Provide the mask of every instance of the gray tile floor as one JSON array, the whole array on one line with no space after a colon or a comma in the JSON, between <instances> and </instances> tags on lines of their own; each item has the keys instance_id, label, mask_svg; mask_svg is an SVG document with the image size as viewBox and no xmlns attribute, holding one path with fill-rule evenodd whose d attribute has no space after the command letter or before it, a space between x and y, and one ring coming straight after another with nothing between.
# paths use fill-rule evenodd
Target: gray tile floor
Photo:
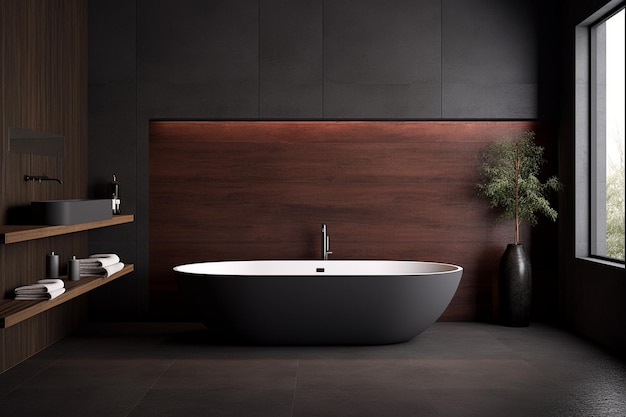
<instances>
[{"instance_id":1,"label":"gray tile floor","mask_svg":"<svg viewBox=\"0 0 626 417\"><path fill-rule=\"evenodd\" d=\"M84 417L111 416L235 416L239 417L324 416L394 417L413 416L569 416L626 416L626 363L569 334L553 328L534 324L527 328L510 328L478 323L438 323L410 342L395 345L360 347L272 347L222 346L209 343L206 330L198 323L145 323L141 324L90 324L78 334L69 337L0 375L0 416L79 416Z\"/></svg>"}]
</instances>

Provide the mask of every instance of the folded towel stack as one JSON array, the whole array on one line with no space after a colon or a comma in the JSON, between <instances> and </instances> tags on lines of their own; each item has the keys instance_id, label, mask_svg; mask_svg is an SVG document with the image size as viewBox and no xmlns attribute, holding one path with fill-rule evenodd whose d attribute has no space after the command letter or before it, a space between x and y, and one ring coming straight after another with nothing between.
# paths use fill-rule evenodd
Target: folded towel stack
<instances>
[{"instance_id":1,"label":"folded towel stack","mask_svg":"<svg viewBox=\"0 0 626 417\"><path fill-rule=\"evenodd\" d=\"M15 289L16 300L52 300L65 292L64 282L60 279L41 279L35 284L27 286L22 286Z\"/></svg>"},{"instance_id":2,"label":"folded towel stack","mask_svg":"<svg viewBox=\"0 0 626 417\"><path fill-rule=\"evenodd\" d=\"M108 277L123 269L124 265L120 260L119 256L115 254L96 254L84 259L80 259L80 276L97 276Z\"/></svg>"}]
</instances>

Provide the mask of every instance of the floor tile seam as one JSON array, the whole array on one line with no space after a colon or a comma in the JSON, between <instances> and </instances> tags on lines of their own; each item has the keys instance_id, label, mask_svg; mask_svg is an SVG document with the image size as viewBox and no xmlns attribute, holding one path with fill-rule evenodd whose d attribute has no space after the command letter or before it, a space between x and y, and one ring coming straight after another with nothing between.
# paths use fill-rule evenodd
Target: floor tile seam
<instances>
[{"instance_id":1,"label":"floor tile seam","mask_svg":"<svg viewBox=\"0 0 626 417\"><path fill-rule=\"evenodd\" d=\"M55 358L57 359L52 360L46 365L32 375L28 377L20 383L10 388L4 395L0 396L0 399L5 399L9 397L13 393L18 390L28 386L28 384L36 378L61 360L60 358ZM6 371L10 372L10 369Z\"/></svg>"},{"instance_id":2,"label":"floor tile seam","mask_svg":"<svg viewBox=\"0 0 626 417\"><path fill-rule=\"evenodd\" d=\"M170 359L169 365L162 370L159 376L155 378L151 385L143 390L143 394L139 395L137 399L134 404L130 407L128 412L125 417L128 417L132 415L134 411L139 405L154 388L164 376L171 368L175 362L175 359Z\"/></svg>"},{"instance_id":3,"label":"floor tile seam","mask_svg":"<svg viewBox=\"0 0 626 417\"><path fill-rule=\"evenodd\" d=\"M296 403L296 398L298 386L298 379L300 368L300 355L297 360L296 369L293 388L292 395L292 400L290 408L290 417L294 416L295 407Z\"/></svg>"},{"instance_id":4,"label":"floor tile seam","mask_svg":"<svg viewBox=\"0 0 626 417\"><path fill-rule=\"evenodd\" d=\"M499 364L522 364L542 374L544 373L528 361L520 358L497 357L493 358L484 357L472 358L467 357L465 358L454 357L444 358L433 357L431 358L412 358L407 361L411 368L421 370L431 368L440 368L435 364L440 363L451 364L466 363L474 365L493 366Z\"/></svg>"},{"instance_id":5,"label":"floor tile seam","mask_svg":"<svg viewBox=\"0 0 626 417\"><path fill-rule=\"evenodd\" d=\"M541 376L542 381L547 384L554 385L556 389L568 391L570 384L570 381L563 382L563 372L555 373L553 369L548 369L540 363L535 363L535 361L527 360L528 366L534 370L537 374ZM582 378L575 377L579 384L587 380L591 382L593 381L593 378ZM576 366L575 363L571 365ZM573 375L570 377L575 378Z\"/></svg>"},{"instance_id":6,"label":"floor tile seam","mask_svg":"<svg viewBox=\"0 0 626 417\"><path fill-rule=\"evenodd\" d=\"M285 393L289 392L292 393L294 392L293 388L281 387L277 387L243 386L210 387L201 387L203 386L195 387L186 386L184 387L166 387L146 388L150 393L155 394L167 392L201 392L209 394L212 393L216 394L223 393L225 394L241 392L256 392L260 394L265 393L273 393L278 392ZM300 388L301 391L304 388Z\"/></svg>"}]
</instances>

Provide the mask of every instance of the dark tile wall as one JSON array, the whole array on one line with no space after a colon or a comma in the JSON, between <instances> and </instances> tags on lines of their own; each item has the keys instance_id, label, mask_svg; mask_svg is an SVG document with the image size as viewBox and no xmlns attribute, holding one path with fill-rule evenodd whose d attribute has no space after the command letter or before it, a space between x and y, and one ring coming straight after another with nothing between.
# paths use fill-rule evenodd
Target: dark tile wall
<instances>
[{"instance_id":1,"label":"dark tile wall","mask_svg":"<svg viewBox=\"0 0 626 417\"><path fill-rule=\"evenodd\" d=\"M121 205L122 214L146 213L138 209L137 193L140 189L137 180L138 165L137 130L137 89L136 6L134 1L89 1L89 66L89 136L88 189L90 198L108 198L106 191L107 184L115 173L120 183ZM147 299L141 296L142 290L141 281L135 273L117 281L98 290L98 294L90 294L91 311L96 315L114 310L118 317L136 317L139 311L147 311ZM89 231L89 253L118 253L124 262L135 264L138 260L138 234L137 223ZM111 299L117 300L112 309Z\"/></svg>"},{"instance_id":2,"label":"dark tile wall","mask_svg":"<svg viewBox=\"0 0 626 417\"><path fill-rule=\"evenodd\" d=\"M89 167L90 192L96 192L114 171L121 181L123 211L136 213L136 223L123 229L99 231L90 235L91 248L105 250L115 241L127 260L136 264L136 274L118 285L123 292L119 305L107 307L108 293L94 300L110 318L112 309L122 318L149 314L148 296L149 142L149 120L237 120L241 119L308 120L366 119L387 120L465 120L554 119L551 69L554 63L549 58L538 65L538 55L555 56L543 52L550 31L545 12L555 14L554 2L478 0L371 0L356 2L344 0L243 0L218 1L90 0L90 108ZM172 161L183 169L185 161ZM120 291L112 285L106 291ZM537 7L543 10L538 19Z\"/></svg>"},{"instance_id":3,"label":"dark tile wall","mask_svg":"<svg viewBox=\"0 0 626 417\"><path fill-rule=\"evenodd\" d=\"M561 245L559 268L561 272L561 316L565 324L577 332L599 343L622 353L626 352L626 309L623 301L626 296L626 284L624 266L608 265L576 257L580 244L586 247L583 236L576 236L576 226L588 221L586 217L575 211L576 200L581 198L576 191L577 187L586 186L577 182L578 171L582 168L576 166L576 118L581 116L578 112L583 107L576 103L575 85L578 89L585 79L575 79L575 67L586 66L586 62L577 56L574 49L576 26L602 8L607 12L616 7L623 6L623 2L614 0L572 0L562 11L560 31L563 35L562 43L563 47L560 57L562 104L559 138L560 175L565 186L560 203L562 207L559 234Z\"/></svg>"},{"instance_id":4,"label":"dark tile wall","mask_svg":"<svg viewBox=\"0 0 626 417\"><path fill-rule=\"evenodd\" d=\"M323 57L324 74L323 87L323 116L332 119L370 118L374 119L419 118L441 118L441 106L442 45L441 38L442 6L440 0L412 1L394 0L386 2L369 0L357 3L349 1L324 2L323 40L324 44Z\"/></svg>"},{"instance_id":5,"label":"dark tile wall","mask_svg":"<svg viewBox=\"0 0 626 417\"><path fill-rule=\"evenodd\" d=\"M442 92L443 110L441 115L445 118L536 118L538 114L538 39L540 35L536 13L530 2L489 0L445 0L443 4Z\"/></svg>"},{"instance_id":6,"label":"dark tile wall","mask_svg":"<svg viewBox=\"0 0 626 417\"><path fill-rule=\"evenodd\" d=\"M257 0L213 1L192 0L180 1L139 1L137 3L137 42L138 106L142 124L145 118L205 118L209 116L247 118L258 117L259 63L259 8Z\"/></svg>"},{"instance_id":7,"label":"dark tile wall","mask_svg":"<svg viewBox=\"0 0 626 417\"><path fill-rule=\"evenodd\" d=\"M264 119L278 119L321 118L323 114L323 88L324 66L323 56L324 50L323 27L323 3L319 1L294 1L275 0L261 2L259 9L259 90L258 94L259 104L258 117Z\"/></svg>"}]
</instances>

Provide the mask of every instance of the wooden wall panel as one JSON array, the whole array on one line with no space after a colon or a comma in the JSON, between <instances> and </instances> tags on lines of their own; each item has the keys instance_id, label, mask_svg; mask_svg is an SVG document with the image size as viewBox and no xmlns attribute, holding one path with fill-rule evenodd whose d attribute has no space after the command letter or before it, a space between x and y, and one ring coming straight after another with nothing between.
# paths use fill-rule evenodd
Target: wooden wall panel
<instances>
[{"instance_id":1,"label":"wooden wall panel","mask_svg":"<svg viewBox=\"0 0 626 417\"><path fill-rule=\"evenodd\" d=\"M0 298L13 298L13 291L17 286L29 285L37 280L45 277L45 271L46 255L53 251L59 255L60 274L65 276L67 261L74 255L79 259L87 256L86 243L86 232L72 234L11 244L4 247L5 261L2 266L3 270L3 291L0 295Z\"/></svg>"},{"instance_id":2,"label":"wooden wall panel","mask_svg":"<svg viewBox=\"0 0 626 417\"><path fill-rule=\"evenodd\" d=\"M16 365L25 359L39 352L54 343L60 340L68 334L80 328L87 314L87 297L79 297L62 304L37 316L2 330L5 340L2 349L4 350L2 370L8 369Z\"/></svg>"},{"instance_id":3,"label":"wooden wall panel","mask_svg":"<svg viewBox=\"0 0 626 417\"><path fill-rule=\"evenodd\" d=\"M1 193L0 200L0 224L30 223L30 202L34 200L84 198L87 194L87 0L3 0L0 4L0 37L3 41L0 59L0 130L2 150L0 154ZM51 251L61 254L61 266L73 255L85 256L87 251L87 232L64 236L9 245L0 249L0 298L12 297L14 287L31 283L45 276L45 255ZM84 305L82 300L33 318L26 323L10 329L0 329L0 372L58 340L74 328L77 320L84 321L87 316L85 308L73 309L72 305ZM8 133L10 128L19 128L62 135L65 139L63 157L9 152L9 140ZM63 184L52 182L26 182L23 175L44 175L61 179Z\"/></svg>"},{"instance_id":4,"label":"wooden wall panel","mask_svg":"<svg viewBox=\"0 0 626 417\"><path fill-rule=\"evenodd\" d=\"M12 223L12 212L36 199L82 198L86 196L86 174L87 95L86 0L3 1L4 9L2 26L6 40L2 58L4 111L2 122L2 134L4 149L8 149L8 128L21 128L58 134L65 137L65 156L61 158L8 152L4 156L4 180L3 209L0 213L2 223ZM63 185L54 182L33 183L24 181L24 174L43 175L62 179Z\"/></svg>"},{"instance_id":5,"label":"wooden wall panel","mask_svg":"<svg viewBox=\"0 0 626 417\"><path fill-rule=\"evenodd\" d=\"M476 192L481 154L488 143L532 129L538 132L538 140L551 144L550 128L535 122L182 122L155 121L150 124L150 293L152 310L165 310L178 295L171 268L180 263L233 259L307 259L319 257L321 223L328 224L334 259L412 259L455 263L465 267L462 283L443 320L471 320L490 318L493 310L493 289L498 261L507 243L512 242L513 228L511 223L496 224L487 204ZM524 239L530 251L530 234L527 229ZM179 306L166 313L173 315Z\"/></svg>"}]
</instances>

